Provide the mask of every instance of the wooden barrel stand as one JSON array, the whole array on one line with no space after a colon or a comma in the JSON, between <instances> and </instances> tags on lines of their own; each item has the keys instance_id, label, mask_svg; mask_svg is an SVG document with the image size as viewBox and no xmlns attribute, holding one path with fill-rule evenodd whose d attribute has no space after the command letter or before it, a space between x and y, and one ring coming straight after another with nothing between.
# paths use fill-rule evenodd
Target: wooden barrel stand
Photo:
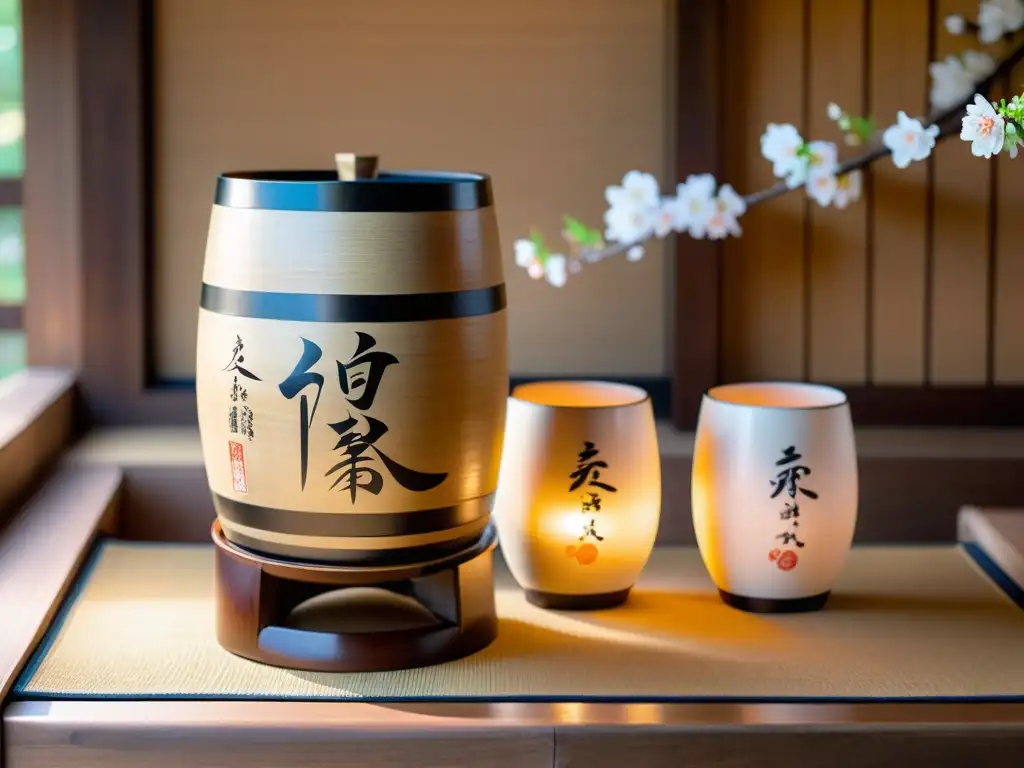
<instances>
[{"instance_id":1,"label":"wooden barrel stand","mask_svg":"<svg viewBox=\"0 0 1024 768\"><path fill-rule=\"evenodd\" d=\"M274 666L311 671L360 672L413 668L454 660L482 650L496 638L498 626L493 593L493 553L497 537L491 525L474 544L460 552L429 562L389 567L349 567L307 564L274 559L245 550L227 540L218 521L211 530L216 552L215 574L217 633L220 644L233 654ZM415 602L433 620L418 626L341 632L310 629L295 625L295 608L326 593L369 587Z\"/></svg>"}]
</instances>

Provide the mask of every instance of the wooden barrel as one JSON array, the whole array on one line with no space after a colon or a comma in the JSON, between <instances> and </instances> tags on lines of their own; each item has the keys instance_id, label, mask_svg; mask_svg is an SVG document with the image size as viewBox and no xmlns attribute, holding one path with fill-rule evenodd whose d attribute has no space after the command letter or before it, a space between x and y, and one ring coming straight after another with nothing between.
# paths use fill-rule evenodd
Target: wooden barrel
<instances>
[{"instance_id":1,"label":"wooden barrel","mask_svg":"<svg viewBox=\"0 0 1024 768\"><path fill-rule=\"evenodd\" d=\"M197 342L197 405L205 464L218 518L229 541L258 553L304 561L386 566L428 560L471 544L487 527L497 480L508 390L506 297L490 180L484 175L444 173L382 173L371 178L340 181L337 172L283 171L223 174L218 181L207 241Z\"/></svg>"}]
</instances>

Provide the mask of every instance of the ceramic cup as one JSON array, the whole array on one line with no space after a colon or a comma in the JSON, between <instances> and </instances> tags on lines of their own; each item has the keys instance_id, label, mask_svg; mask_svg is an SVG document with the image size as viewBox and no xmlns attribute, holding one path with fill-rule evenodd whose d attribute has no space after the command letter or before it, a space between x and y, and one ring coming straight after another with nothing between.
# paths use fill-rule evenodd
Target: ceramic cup
<instances>
[{"instance_id":1,"label":"ceramic cup","mask_svg":"<svg viewBox=\"0 0 1024 768\"><path fill-rule=\"evenodd\" d=\"M532 604L555 609L593 609L624 603L653 549L660 515L661 489L659 454L652 408L648 394L640 388L615 383L566 381L529 383L515 388L508 402L505 440L493 515L498 531L501 550L512 574Z\"/></svg>"},{"instance_id":2,"label":"ceramic cup","mask_svg":"<svg viewBox=\"0 0 1024 768\"><path fill-rule=\"evenodd\" d=\"M817 610L825 605L852 543L857 514L858 490L856 449L850 413L845 393L827 386L798 383L744 383L711 388L702 399L696 436L691 487L694 530L705 566L727 605L754 612L788 612Z\"/></svg>"}]
</instances>

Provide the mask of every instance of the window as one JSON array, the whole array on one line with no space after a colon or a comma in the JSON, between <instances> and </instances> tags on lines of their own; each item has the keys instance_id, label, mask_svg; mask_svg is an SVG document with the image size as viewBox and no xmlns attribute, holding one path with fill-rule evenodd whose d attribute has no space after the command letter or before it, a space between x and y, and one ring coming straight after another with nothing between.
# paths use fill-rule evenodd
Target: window
<instances>
[{"instance_id":1,"label":"window","mask_svg":"<svg viewBox=\"0 0 1024 768\"><path fill-rule=\"evenodd\" d=\"M0 0L0 376L4 376L24 366L26 358L22 308L26 295L21 201L22 193L21 177L24 167L24 119L22 93L22 60L20 0Z\"/></svg>"}]
</instances>

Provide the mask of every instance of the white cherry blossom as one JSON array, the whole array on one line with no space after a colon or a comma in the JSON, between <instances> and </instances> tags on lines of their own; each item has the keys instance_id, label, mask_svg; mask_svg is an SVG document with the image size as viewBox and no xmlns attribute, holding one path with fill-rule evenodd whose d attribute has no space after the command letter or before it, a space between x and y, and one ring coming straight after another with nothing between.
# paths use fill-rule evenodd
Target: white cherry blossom
<instances>
[{"instance_id":1,"label":"white cherry blossom","mask_svg":"<svg viewBox=\"0 0 1024 768\"><path fill-rule=\"evenodd\" d=\"M612 207L627 207L656 208L659 203L659 184L653 175L634 170L625 175L621 186L610 186L606 188L605 195L608 204Z\"/></svg>"},{"instance_id":2,"label":"white cherry blossom","mask_svg":"<svg viewBox=\"0 0 1024 768\"><path fill-rule=\"evenodd\" d=\"M973 81L977 82L987 77L995 71L997 64L995 60L989 55L980 51L970 50L965 50L960 55L964 68Z\"/></svg>"},{"instance_id":3,"label":"white cherry blossom","mask_svg":"<svg viewBox=\"0 0 1024 768\"><path fill-rule=\"evenodd\" d=\"M828 207L832 203L837 191L838 183L836 175L832 171L824 172L811 173L806 184L807 195L823 207Z\"/></svg>"},{"instance_id":4,"label":"white cherry blossom","mask_svg":"<svg viewBox=\"0 0 1024 768\"><path fill-rule=\"evenodd\" d=\"M714 212L714 197L716 182L711 174L689 175L684 183L677 186L677 196L678 204L676 208L680 215L675 227L678 232L686 231L694 238L701 238L706 237L708 222Z\"/></svg>"},{"instance_id":5,"label":"white cherry blossom","mask_svg":"<svg viewBox=\"0 0 1024 768\"><path fill-rule=\"evenodd\" d=\"M763 156L773 164L773 174L778 178L785 178L790 189L800 186L806 177L806 159L799 153L805 142L792 124L779 124L769 123L761 137L761 151Z\"/></svg>"},{"instance_id":6,"label":"white cherry blossom","mask_svg":"<svg viewBox=\"0 0 1024 768\"><path fill-rule=\"evenodd\" d=\"M654 217L653 232L658 237L663 238L673 231L682 231L686 217L683 204L678 197L667 197L663 199Z\"/></svg>"},{"instance_id":7,"label":"white cherry blossom","mask_svg":"<svg viewBox=\"0 0 1024 768\"><path fill-rule=\"evenodd\" d=\"M824 173L812 173L807 183L807 194L822 207L834 206L839 209L844 209L860 198L862 187L862 175L860 171L853 171L838 177L834 172Z\"/></svg>"},{"instance_id":8,"label":"white cherry blossom","mask_svg":"<svg viewBox=\"0 0 1024 768\"><path fill-rule=\"evenodd\" d=\"M531 240L527 239L519 239L514 242L515 261L516 265L521 268L528 269L537 259L537 252L535 243Z\"/></svg>"},{"instance_id":9,"label":"white cherry blossom","mask_svg":"<svg viewBox=\"0 0 1024 768\"><path fill-rule=\"evenodd\" d=\"M627 250L626 257L629 262L636 262L642 259L645 254L645 248L641 245L635 245Z\"/></svg>"},{"instance_id":10,"label":"white cherry blossom","mask_svg":"<svg viewBox=\"0 0 1024 768\"><path fill-rule=\"evenodd\" d=\"M973 104L967 105L967 114L962 120L962 130L959 137L963 140L972 142L972 154L979 157L989 158L993 155L998 153L1003 146L1005 129L1004 120L996 111L993 106L981 94L976 94Z\"/></svg>"},{"instance_id":11,"label":"white cherry blossom","mask_svg":"<svg viewBox=\"0 0 1024 768\"><path fill-rule=\"evenodd\" d=\"M738 237L742 234L742 230L738 223L738 218L746 212L746 204L742 197L735 192L731 185L725 184L720 188L717 196L713 202L713 211L707 222L707 232L710 239L722 239L729 235Z\"/></svg>"},{"instance_id":12,"label":"white cherry blossom","mask_svg":"<svg viewBox=\"0 0 1024 768\"><path fill-rule=\"evenodd\" d=\"M657 209L653 207L645 207L629 204L621 204L610 207L604 214L604 222L606 226L605 237L608 241L623 242L631 242L646 239L653 231Z\"/></svg>"},{"instance_id":13,"label":"white cherry blossom","mask_svg":"<svg viewBox=\"0 0 1024 768\"><path fill-rule=\"evenodd\" d=\"M545 276L545 271L543 265L538 261L534 261L527 269L527 273L532 279L539 280Z\"/></svg>"},{"instance_id":14,"label":"white cherry blossom","mask_svg":"<svg viewBox=\"0 0 1024 768\"><path fill-rule=\"evenodd\" d=\"M807 174L828 173L833 173L838 163L838 149L834 142L814 141L807 144L808 154Z\"/></svg>"},{"instance_id":15,"label":"white cherry blossom","mask_svg":"<svg viewBox=\"0 0 1024 768\"><path fill-rule=\"evenodd\" d=\"M860 171L853 171L837 178L837 185L833 200L833 205L837 208L842 210L848 207L848 205L859 200L861 195L862 187L862 175Z\"/></svg>"},{"instance_id":16,"label":"white cherry blossom","mask_svg":"<svg viewBox=\"0 0 1024 768\"><path fill-rule=\"evenodd\" d=\"M958 57L950 55L945 60L929 64L929 70L932 80L930 92L930 101L933 107L943 109L951 107L966 100L975 88L977 82L981 81L993 72L996 66L995 61L987 54L977 51L969 50L964 52Z\"/></svg>"},{"instance_id":17,"label":"white cherry blossom","mask_svg":"<svg viewBox=\"0 0 1024 768\"><path fill-rule=\"evenodd\" d=\"M921 161L928 157L935 145L939 129L937 125L932 125L925 129L920 120L908 117L905 112L899 111L897 117L897 122L886 129L883 134L882 139L883 143L890 151L893 163L899 168L907 168L911 162Z\"/></svg>"},{"instance_id":18,"label":"white cherry blossom","mask_svg":"<svg viewBox=\"0 0 1024 768\"><path fill-rule=\"evenodd\" d=\"M565 255L559 254L551 254L545 261L543 268L543 274L548 283L555 287L561 287L565 285L567 277L567 267Z\"/></svg>"},{"instance_id":19,"label":"white cherry blossom","mask_svg":"<svg viewBox=\"0 0 1024 768\"><path fill-rule=\"evenodd\" d=\"M979 31L978 37L981 42L988 44L996 42L1006 34L1018 31L1024 26L1024 5L1018 0L986 0L979 5L978 18Z\"/></svg>"},{"instance_id":20,"label":"white cherry blossom","mask_svg":"<svg viewBox=\"0 0 1024 768\"><path fill-rule=\"evenodd\" d=\"M834 102L830 102L827 106L826 111L828 118L833 121L837 121L841 119L843 115L843 111L841 107Z\"/></svg>"}]
</instances>

